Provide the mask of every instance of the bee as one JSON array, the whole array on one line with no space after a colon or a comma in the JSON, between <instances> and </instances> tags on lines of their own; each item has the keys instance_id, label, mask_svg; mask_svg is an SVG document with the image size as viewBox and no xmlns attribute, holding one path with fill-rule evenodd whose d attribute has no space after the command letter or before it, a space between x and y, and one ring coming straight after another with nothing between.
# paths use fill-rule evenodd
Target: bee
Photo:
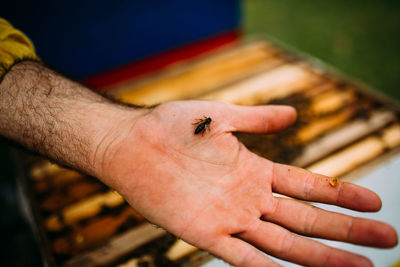
<instances>
[{"instance_id":1,"label":"bee","mask_svg":"<svg viewBox=\"0 0 400 267\"><path fill-rule=\"evenodd\" d=\"M197 119L197 121L192 125L197 125L196 130L195 128L194 134L197 134L202 133L206 130L210 128L210 124L212 120L210 117L203 116L205 117L202 119Z\"/></svg>"}]
</instances>

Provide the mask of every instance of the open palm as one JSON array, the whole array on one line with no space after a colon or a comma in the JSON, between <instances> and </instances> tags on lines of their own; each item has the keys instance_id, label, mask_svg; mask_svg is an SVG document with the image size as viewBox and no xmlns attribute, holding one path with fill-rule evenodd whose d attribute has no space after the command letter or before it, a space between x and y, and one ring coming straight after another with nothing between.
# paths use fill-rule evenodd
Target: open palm
<instances>
[{"instance_id":1,"label":"open palm","mask_svg":"<svg viewBox=\"0 0 400 267\"><path fill-rule=\"evenodd\" d=\"M296 200L274 196L272 192L278 193L302 200L322 202L362 211L378 211L381 205L379 197L367 189L346 182L334 187L330 185L328 177L311 173L302 169L274 163L258 156L246 149L231 132L239 131L253 133L265 133L278 131L288 126L295 120L296 114L292 108L284 106L241 107L218 102L202 101L178 101L160 105L139 118L123 126L120 135L108 144L104 158L103 174L134 208L149 220L197 247L204 249L236 266L273 266L277 265L261 252L308 266L367 266L371 264L366 258L344 251L328 247L304 236L319 237L378 247L391 247L397 243L397 236L392 227L384 223L325 211ZM193 134L196 127L193 123L204 116L212 118L209 129L197 134Z\"/></svg>"}]
</instances>

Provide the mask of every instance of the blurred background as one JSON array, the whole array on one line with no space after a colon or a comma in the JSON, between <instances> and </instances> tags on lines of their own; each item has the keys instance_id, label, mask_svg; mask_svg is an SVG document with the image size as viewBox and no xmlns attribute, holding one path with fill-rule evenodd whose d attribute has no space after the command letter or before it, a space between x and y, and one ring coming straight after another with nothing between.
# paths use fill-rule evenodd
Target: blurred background
<instances>
[{"instance_id":1,"label":"blurred background","mask_svg":"<svg viewBox=\"0 0 400 267\"><path fill-rule=\"evenodd\" d=\"M244 28L247 34L266 33L286 43L310 54L332 65L346 74L352 76L393 97L400 100L400 2L395 0L381 1L370 0L362 1L358 0L352 1L339 0L335 1L320 1L316 0L300 1L283 0L279 1L257 0L243 1Z\"/></svg>"},{"instance_id":2,"label":"blurred background","mask_svg":"<svg viewBox=\"0 0 400 267\"><path fill-rule=\"evenodd\" d=\"M360 80L395 99L400 100L400 1L389 1L360 0L352 1L339 0L333 1L323 1L311 0L305 1L275 0L248 0L241 2L242 31L244 35L267 34L287 44L305 52L324 61L340 70L344 73ZM15 176L10 148L6 141L0 140L0 209L2 213L0 220L0 228L2 240L0 244L1 266L42 266L41 259L28 225L23 219L19 211L16 191ZM6 18L6 14L0 14Z\"/></svg>"}]
</instances>

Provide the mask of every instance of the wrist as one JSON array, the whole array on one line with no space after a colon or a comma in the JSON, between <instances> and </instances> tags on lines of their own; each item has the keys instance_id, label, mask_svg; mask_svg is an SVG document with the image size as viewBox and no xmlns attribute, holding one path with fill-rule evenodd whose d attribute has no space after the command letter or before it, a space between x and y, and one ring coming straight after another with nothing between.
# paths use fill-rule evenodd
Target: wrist
<instances>
[{"instance_id":1,"label":"wrist","mask_svg":"<svg viewBox=\"0 0 400 267\"><path fill-rule=\"evenodd\" d=\"M116 165L119 163L114 161L115 155L118 151L120 144L123 144L125 140L129 138L131 141L130 146L135 147L135 142L139 141L132 136L139 120L149 112L149 109L143 108L134 108L111 104L105 105L98 105L94 108L91 116L89 128L90 128L90 135L94 137L90 154L92 170L92 175L98 178L111 187L117 188L115 178L109 171L110 169L110 165Z\"/></svg>"},{"instance_id":2,"label":"wrist","mask_svg":"<svg viewBox=\"0 0 400 267\"><path fill-rule=\"evenodd\" d=\"M39 63L30 61L23 61L13 66L4 77L0 84L0 135L22 144L28 149L48 157L63 165L71 167L85 173L99 177L103 176L102 167L108 147L115 141L122 136L125 128L124 124L134 120L138 116L146 110L135 109L114 103L76 82L70 80L48 69Z\"/></svg>"}]
</instances>

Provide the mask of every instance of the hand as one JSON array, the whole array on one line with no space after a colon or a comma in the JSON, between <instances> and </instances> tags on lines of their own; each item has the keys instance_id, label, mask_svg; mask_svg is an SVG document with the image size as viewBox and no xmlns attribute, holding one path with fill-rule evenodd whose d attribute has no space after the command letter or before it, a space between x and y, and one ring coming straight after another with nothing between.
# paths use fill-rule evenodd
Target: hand
<instances>
[{"instance_id":1,"label":"hand","mask_svg":"<svg viewBox=\"0 0 400 267\"><path fill-rule=\"evenodd\" d=\"M259 250L276 257L309 266L367 266L372 265L367 258L327 246L303 236L318 237L377 247L391 247L397 244L397 235L392 227L384 223L326 211L293 199L275 197L272 192L283 194L297 199L327 203L361 211L378 211L382 205L379 197L370 190L347 183L340 183L335 188L329 184L329 178L298 168L274 163L249 152L231 132L269 133L280 130L291 124L297 118L294 109L284 106L241 107L218 102L198 101L182 101L163 104L138 117L124 123L117 132L110 133L101 144L101 168L98 175L107 183L117 189L134 208L149 220L188 242L215 255L236 266L278 266ZM208 131L195 135L194 121L205 116L213 118Z\"/></svg>"}]
</instances>

